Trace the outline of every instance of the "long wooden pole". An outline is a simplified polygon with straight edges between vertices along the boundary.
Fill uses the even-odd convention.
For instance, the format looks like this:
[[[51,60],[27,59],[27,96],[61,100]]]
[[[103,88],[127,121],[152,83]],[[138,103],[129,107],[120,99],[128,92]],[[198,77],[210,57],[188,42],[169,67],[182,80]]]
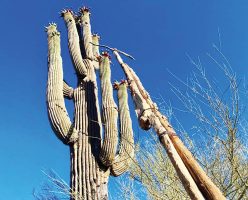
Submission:
[[[153,112],[146,101],[143,97],[131,73],[130,74],[129,66],[123,62],[117,51],[114,51],[115,56],[116,56],[118,61],[121,65],[126,75],[128,82],[129,82],[132,95],[135,105],[135,110],[138,116],[139,122],[141,127],[145,129],[149,127],[153,127],[160,138],[161,143],[165,148],[168,155],[181,181],[185,189],[192,200],[205,200],[202,194],[199,190],[196,184],[182,160],[173,145],[168,135],[166,129],[162,125],[159,119]]]
[[[158,128],[156,131],[160,138],[161,143],[165,148],[171,160],[172,154],[167,150],[170,148],[175,148],[177,153],[193,179],[195,183],[201,192],[205,199],[210,200],[222,200],[226,199],[222,193],[219,189],[211,180],[197,162],[191,153],[176,134],[173,128],[168,121],[167,118],[160,113],[155,103],[151,99],[149,93],[146,91],[138,77],[132,69],[126,64],[122,60],[120,56],[117,51],[114,51],[115,56],[116,56],[118,61],[122,67],[125,73],[128,80],[130,81],[131,89],[134,90],[138,89],[138,91],[141,96],[139,99],[143,99],[143,106],[146,102],[146,106],[143,110],[139,108],[139,119],[141,127],[145,129],[149,128],[151,124],[156,130],[152,122],[155,118],[157,121],[158,119],[165,131],[159,134]],[[193,199],[190,193],[192,193],[192,188],[188,188],[185,185],[184,178],[181,178],[180,170],[184,170],[182,166],[178,169],[174,166],[186,190],[192,199]],[[148,112],[152,112],[154,114],[149,116]],[[132,85],[135,85],[136,88],[132,89]]]

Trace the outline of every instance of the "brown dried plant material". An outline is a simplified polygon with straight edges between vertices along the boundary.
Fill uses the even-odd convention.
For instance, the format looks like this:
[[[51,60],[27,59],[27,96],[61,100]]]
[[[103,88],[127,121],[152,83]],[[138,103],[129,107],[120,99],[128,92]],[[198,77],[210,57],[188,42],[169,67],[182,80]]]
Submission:
[[[157,134],[163,146],[164,146],[171,161],[176,170],[179,177],[191,199],[201,199],[203,198],[216,200],[219,199],[226,199],[221,192],[206,174],[197,162],[193,156],[176,134],[174,130],[170,124],[167,118],[160,113],[155,103],[151,99],[149,94],[144,88],[139,78],[135,73],[131,67],[124,63],[117,51],[114,51],[114,53],[123,70],[126,75],[128,82],[129,80],[132,96],[137,110],[139,110],[138,115],[139,123],[141,127],[145,130],[151,126],[153,127]],[[139,96],[139,102],[134,96]],[[149,124],[149,127],[144,125]],[[142,106],[146,104],[146,107]]]

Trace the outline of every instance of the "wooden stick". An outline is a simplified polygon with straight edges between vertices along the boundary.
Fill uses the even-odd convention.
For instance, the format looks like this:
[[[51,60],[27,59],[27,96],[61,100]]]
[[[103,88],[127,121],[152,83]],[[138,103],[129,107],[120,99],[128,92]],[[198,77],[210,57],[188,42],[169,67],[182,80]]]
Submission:
[[[150,108],[146,101],[143,97],[131,73],[127,64],[123,62],[117,51],[113,51],[114,55],[116,56],[118,61],[122,67],[129,83],[130,83],[130,87],[137,115],[141,128],[148,127],[152,126],[157,134],[160,138],[161,143],[164,147],[183,185],[186,191],[192,200],[203,200],[204,198],[198,188],[196,184],[182,160],[173,145],[168,135],[166,129],[162,125],[158,117],[154,114],[153,109],[148,109]]]
[[[176,150],[198,187],[206,199],[211,200],[222,200],[226,199],[222,193],[219,189],[211,180],[197,162],[191,153],[176,134],[173,128],[170,124],[167,118],[161,114],[157,108],[155,103],[151,100],[150,96],[143,86],[137,75],[135,73],[130,67],[125,64],[119,55],[118,52],[114,52],[119,62],[122,66],[124,70],[126,75],[129,75],[128,79],[131,79],[132,82],[135,82],[136,87],[139,91],[138,92],[147,103],[150,107],[150,111],[154,114],[161,124],[164,129],[166,130],[163,134],[168,135],[170,140],[169,141],[166,135],[166,139],[164,136],[161,137],[165,139],[164,143],[160,136],[160,139],[161,142],[167,151],[166,142],[171,141],[173,146]],[[185,188],[189,194],[190,188]],[[178,173],[178,174],[180,178],[180,174]],[[142,116],[138,117],[141,118]]]
[[[115,51],[124,55],[130,58],[131,59],[135,60],[136,59],[132,56],[122,51],[115,48],[110,47],[106,45],[95,44],[91,42],[90,41],[91,44],[97,46],[102,47],[108,49],[112,51]]]

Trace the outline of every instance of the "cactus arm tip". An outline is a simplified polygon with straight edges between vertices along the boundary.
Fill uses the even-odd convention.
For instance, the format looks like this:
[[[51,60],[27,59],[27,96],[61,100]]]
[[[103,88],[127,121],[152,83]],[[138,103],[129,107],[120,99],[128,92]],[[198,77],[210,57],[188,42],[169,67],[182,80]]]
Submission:
[[[90,11],[90,7],[84,6],[80,8],[79,11],[81,14],[85,14],[86,13],[91,14]]]
[[[49,26],[45,26],[45,33],[46,31],[48,36],[49,36],[55,33],[59,33],[57,29],[57,27],[56,23],[52,22],[47,25]]]
[[[73,17],[74,13],[71,9],[63,9],[62,11],[61,9],[60,15],[61,17],[65,17],[67,14],[71,14]]]

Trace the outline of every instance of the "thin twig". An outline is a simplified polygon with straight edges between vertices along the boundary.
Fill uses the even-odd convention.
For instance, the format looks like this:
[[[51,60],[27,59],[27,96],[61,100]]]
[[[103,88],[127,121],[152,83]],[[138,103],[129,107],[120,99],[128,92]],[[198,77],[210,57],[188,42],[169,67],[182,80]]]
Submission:
[[[134,60],[136,59],[132,56],[122,51],[115,48],[110,47],[106,45],[101,45],[95,44],[91,42],[90,42],[92,45],[102,47],[108,49],[112,51],[117,51],[117,52],[122,54]]]

